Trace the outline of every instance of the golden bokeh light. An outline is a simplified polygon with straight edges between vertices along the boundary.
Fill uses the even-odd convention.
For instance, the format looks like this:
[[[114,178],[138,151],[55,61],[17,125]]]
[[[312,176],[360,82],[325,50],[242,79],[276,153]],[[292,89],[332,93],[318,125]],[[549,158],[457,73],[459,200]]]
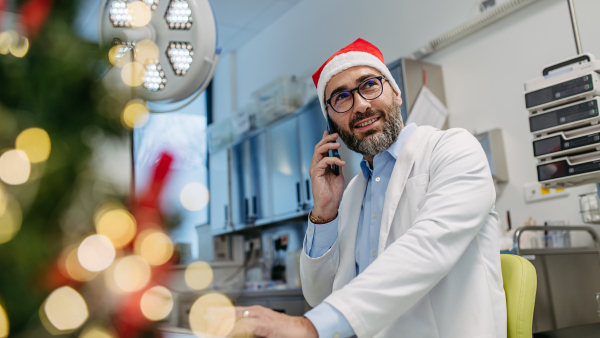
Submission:
[[[35,163],[43,162],[47,160],[51,151],[51,143],[50,138],[47,132],[40,128],[30,128],[21,132],[16,139],[16,149],[25,152],[30,162]]]
[[[132,60],[132,56],[131,47],[119,44],[114,46],[109,50],[108,55],[109,61],[111,64],[120,68]]]
[[[235,310],[232,303],[225,295],[217,293],[209,293],[199,298],[192,306],[190,310],[189,317],[190,326],[195,335],[199,337],[225,337],[231,332],[234,326],[236,318],[235,314]]]
[[[147,25],[150,21],[152,17],[152,12],[150,7],[145,3],[141,1],[134,1],[127,4],[128,10],[132,17],[131,22],[132,27],[143,27]]]
[[[79,338],[113,338],[115,337],[111,331],[105,328],[98,326],[92,326],[90,327],[86,327],[79,336]]]
[[[116,253],[112,243],[106,236],[96,234],[89,236],[83,240],[78,249],[78,259],[82,267],[92,272],[96,272],[104,270],[110,266],[115,259]]]
[[[8,337],[9,331],[9,321],[6,313],[3,307],[0,304],[0,338],[3,338]]]
[[[187,268],[184,275],[186,284],[188,285],[188,287],[194,290],[201,290],[206,288],[210,286],[212,282],[213,278],[213,272],[211,267],[208,263],[201,261],[190,263]]]
[[[193,211],[197,211],[201,210],[206,207],[209,201],[209,192],[207,188],[202,184],[198,182],[193,182],[188,184],[181,190],[180,195],[180,201],[184,207],[188,210]]]
[[[66,277],[71,278],[76,281],[85,282],[91,280],[97,276],[98,272],[92,272],[84,268],[81,265],[78,258],[78,245],[72,245],[64,249],[59,260],[60,263],[59,266],[61,273]]]
[[[167,317],[172,311],[174,303],[172,294],[168,289],[162,286],[155,286],[144,292],[140,302],[141,310],[144,316],[151,321],[158,321]]]
[[[121,77],[125,84],[132,87],[136,87],[142,85],[144,81],[145,69],[141,63],[137,62],[128,62],[122,67],[121,72]]]
[[[21,150],[13,149],[6,152],[0,156],[0,179],[6,183],[12,185],[17,185],[25,183],[28,179],[31,172],[31,166],[26,153]]]
[[[142,257],[135,255],[127,256],[120,259],[116,262],[113,273],[114,283],[120,291],[129,292],[133,292],[141,290],[149,282],[151,275],[151,269],[149,265]]]
[[[149,264],[157,266],[164,264],[169,261],[169,260],[173,254],[174,249],[172,240],[164,233],[156,229],[148,229],[139,234],[135,242],[134,247],[136,254],[144,258]]]
[[[70,287],[64,286],[53,291],[46,300],[43,305],[45,314],[50,323],[59,331],[69,331],[74,330],[81,326],[88,318],[88,310],[86,302],[78,292]]]
[[[7,242],[14,238],[21,228],[22,222],[22,210],[20,205],[15,198],[7,194],[4,190],[0,188],[0,244]]]
[[[24,57],[27,53],[29,49],[29,40],[25,37],[19,37],[17,36],[16,40],[13,36],[12,42],[9,47],[9,52],[16,57],[20,58]]]
[[[115,248],[120,248],[128,244],[132,240],[136,233],[136,222],[134,218],[127,210],[121,209],[115,209],[106,211],[101,209],[102,214],[95,217],[95,224],[97,233],[105,236],[111,241]]]
[[[130,129],[142,127],[148,122],[149,118],[149,111],[146,106],[145,102],[141,100],[134,99],[129,102],[124,109],[121,118],[122,123],[125,127]]]
[[[0,32],[0,54],[4,55],[8,54],[13,40],[13,38],[10,31],[6,31],[8,32]],[[17,32],[12,31],[15,33]]]
[[[159,47],[151,40],[145,39],[138,42],[135,47],[135,56],[136,60],[142,64],[153,63],[158,59],[159,53]]]

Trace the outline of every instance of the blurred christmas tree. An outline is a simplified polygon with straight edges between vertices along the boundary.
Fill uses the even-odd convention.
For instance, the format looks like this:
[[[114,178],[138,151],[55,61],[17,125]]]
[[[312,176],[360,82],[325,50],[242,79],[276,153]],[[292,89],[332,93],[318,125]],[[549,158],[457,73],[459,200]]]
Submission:
[[[97,83],[106,67],[105,58],[107,54],[96,45],[85,42],[77,37],[71,27],[77,4],[76,0],[59,0],[54,3],[50,14],[24,56],[0,55],[0,154],[15,148],[16,137],[27,128],[36,127],[47,131],[51,141],[50,157],[45,161],[31,164],[31,172],[26,183],[15,185],[0,183],[4,196],[14,196],[22,210],[22,226],[13,239],[0,245],[0,303],[8,313],[11,336],[19,334],[30,321],[38,321],[38,310],[50,290],[56,286],[46,277],[63,247],[64,214],[72,203],[77,185],[81,183],[81,176],[88,168],[91,150],[86,138],[93,133],[122,135],[126,132],[120,125],[118,118],[120,110],[110,105]],[[90,218],[84,226],[94,229]],[[92,213],[95,206],[88,206]]]

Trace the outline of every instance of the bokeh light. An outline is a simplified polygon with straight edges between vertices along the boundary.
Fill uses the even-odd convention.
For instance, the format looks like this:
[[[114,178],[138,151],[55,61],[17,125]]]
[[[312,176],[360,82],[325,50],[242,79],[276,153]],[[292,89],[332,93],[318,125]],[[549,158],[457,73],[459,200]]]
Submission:
[[[164,233],[156,229],[148,229],[139,234],[135,242],[134,247],[136,254],[144,258],[149,264],[157,266],[164,264],[169,261],[169,260],[173,254],[174,249],[172,240]]]
[[[112,332],[105,328],[98,326],[92,326],[90,327],[86,327],[79,336],[79,338],[114,338],[114,336]]]
[[[20,205],[16,199],[10,195],[8,195],[0,186],[0,244],[7,242],[16,236],[21,227],[22,221],[22,210]]]
[[[47,318],[54,327],[60,331],[67,331],[74,330],[81,326],[88,318],[88,311],[86,302],[80,294],[70,287],[65,286],[55,290],[49,295],[44,304],[44,311]]]
[[[188,285],[188,287],[194,290],[201,290],[206,288],[210,286],[212,282],[213,278],[213,272],[211,267],[208,263],[201,261],[190,263],[187,268],[184,275],[186,284]]]
[[[112,65],[122,68],[126,64],[132,60],[131,52],[131,48],[132,47],[120,44],[117,44],[110,48],[108,55],[109,61]]]
[[[109,267],[115,258],[116,252],[110,240],[105,236],[96,234],[89,236],[83,240],[78,249],[78,258],[81,265],[86,269],[90,271],[96,272],[104,270]]]
[[[217,293],[209,293],[197,299],[190,309],[189,320],[191,328],[195,335],[199,337],[225,337],[231,332],[234,326],[236,318],[235,314],[235,310],[232,303],[225,295]]]
[[[149,112],[144,101],[136,99],[129,101],[124,109],[121,117],[122,123],[125,127],[130,129],[142,127],[148,122],[149,118]]]
[[[15,149],[4,152],[0,157],[0,179],[6,183],[12,185],[18,185],[27,182],[31,171],[31,166],[28,158],[25,152]]]
[[[193,182],[188,184],[181,190],[180,195],[180,200],[183,206],[188,210],[193,211],[197,211],[201,210],[207,206],[209,199],[209,192],[207,188],[202,184],[198,182]]]
[[[156,286],[146,290],[142,297],[140,305],[143,315],[148,319],[152,321],[158,321],[167,317],[172,311],[174,303],[172,294],[168,289],[162,286]]]
[[[127,292],[133,292],[141,290],[149,282],[151,274],[151,269],[149,265],[142,257],[135,255],[120,258],[115,264],[113,275],[115,285],[122,291]]]
[[[134,87],[140,86],[144,82],[145,68],[141,63],[137,62],[128,62],[122,67],[121,72],[121,77],[125,84],[129,86]]]
[[[150,21],[152,17],[152,12],[150,7],[141,1],[135,1],[127,4],[128,9],[130,14],[132,18],[131,21],[131,25],[134,27],[143,27],[147,25]]]
[[[21,132],[16,139],[16,149],[24,151],[31,163],[39,163],[47,160],[51,151],[51,143],[50,138],[47,132],[40,128],[30,128]]]
[[[61,254],[59,267],[61,272],[64,276],[72,279],[77,281],[84,282],[91,280],[96,277],[98,273],[90,271],[84,268],[81,265],[78,258],[78,245],[71,245],[63,250],[62,254]]]
[[[6,31],[8,32],[0,32],[0,54],[5,55],[9,53],[10,47],[12,43],[13,39],[10,32]]]
[[[18,34],[16,40],[13,36],[12,42],[9,47],[9,52],[16,57],[20,58],[24,57],[27,53],[29,49],[29,40],[25,37],[19,37]]]
[[[106,210],[101,208],[97,214],[102,213],[95,218],[95,224],[97,233],[105,236],[111,241],[115,248],[120,248],[128,244],[134,237],[137,229],[134,217],[126,210],[119,208],[111,210]]]
[[[0,304],[0,338],[3,338],[8,337],[9,331],[9,323],[7,315],[3,307]]]
[[[137,61],[143,64],[152,63],[156,62],[158,58],[159,54],[159,47],[151,40],[145,39],[138,42],[135,47],[135,57]]]

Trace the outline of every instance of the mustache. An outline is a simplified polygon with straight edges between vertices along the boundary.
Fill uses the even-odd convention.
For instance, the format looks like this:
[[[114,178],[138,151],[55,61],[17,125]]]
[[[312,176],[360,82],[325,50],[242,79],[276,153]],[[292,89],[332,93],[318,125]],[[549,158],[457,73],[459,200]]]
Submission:
[[[380,116],[378,117],[384,117],[384,115],[383,111],[379,111],[371,110],[372,111],[365,112],[365,113],[355,117],[349,124],[350,130],[354,129],[356,124],[361,121],[368,118]]]

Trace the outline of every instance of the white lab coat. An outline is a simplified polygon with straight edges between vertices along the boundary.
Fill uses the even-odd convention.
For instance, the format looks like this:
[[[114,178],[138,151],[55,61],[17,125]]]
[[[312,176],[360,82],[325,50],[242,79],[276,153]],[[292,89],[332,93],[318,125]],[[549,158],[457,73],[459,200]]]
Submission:
[[[339,208],[338,237],[330,250],[320,257],[311,259],[303,249],[300,264],[303,293],[309,304],[315,306],[324,301],[343,313],[358,337],[455,338],[493,337],[505,338],[507,334],[506,305],[502,279],[497,231],[498,216],[494,210],[495,190],[485,154],[477,140],[464,129],[452,129],[444,131],[422,126],[411,135],[405,144],[395,164],[385,197],[378,248],[379,256],[362,274],[356,276],[355,261],[355,248],[360,210],[367,182],[361,172],[352,180],[345,191]]]

